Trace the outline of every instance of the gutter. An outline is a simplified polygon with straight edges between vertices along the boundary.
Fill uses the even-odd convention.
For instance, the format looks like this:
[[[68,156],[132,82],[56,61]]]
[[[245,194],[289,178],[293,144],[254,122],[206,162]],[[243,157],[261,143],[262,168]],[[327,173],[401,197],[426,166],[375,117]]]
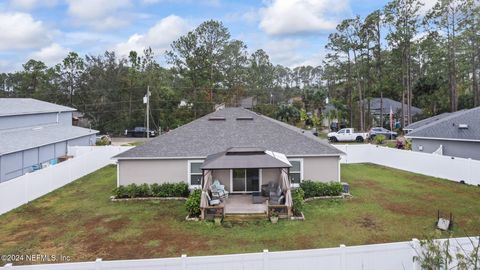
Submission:
[[[206,159],[207,156],[192,156],[172,157],[115,157],[115,156],[111,158],[113,159],[120,160],[183,160],[202,159]],[[287,158],[292,158],[313,157],[339,157],[343,154],[338,153],[340,154],[325,154],[295,155],[287,155],[286,154]]]

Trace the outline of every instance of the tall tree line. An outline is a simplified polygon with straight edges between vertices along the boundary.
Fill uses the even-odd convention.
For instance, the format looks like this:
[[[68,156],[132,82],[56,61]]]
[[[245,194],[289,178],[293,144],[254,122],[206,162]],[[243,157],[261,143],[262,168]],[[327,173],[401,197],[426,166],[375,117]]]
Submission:
[[[141,52],[132,51],[127,57],[120,57],[110,50],[101,55],[81,56],[72,51],[62,62],[50,67],[34,59],[27,61],[21,71],[0,74],[0,97],[30,97],[75,107],[91,121],[92,129],[118,134],[127,128],[145,125],[145,106],[142,101],[148,86],[151,91],[151,126],[165,130],[171,129],[211,112],[216,104],[239,105],[244,97],[254,97],[258,104],[255,110],[273,116],[290,97],[303,97],[303,104],[295,104],[308,112],[318,113],[325,105],[326,96],[341,112],[341,118],[352,126],[364,130],[373,125],[368,100],[375,97],[387,97],[405,103],[400,114],[402,127],[414,121],[411,111],[412,106],[420,107],[426,116],[480,105],[479,68],[480,56],[480,0],[440,0],[425,14],[420,0],[393,0],[383,7],[364,17],[357,16],[341,21],[328,38],[326,57],[321,65],[290,67],[273,64],[264,49],[250,52],[243,41],[233,39],[228,29],[219,21],[206,21],[171,44],[171,48],[162,55],[156,55],[148,48]],[[158,58],[166,58],[169,67],[161,67]]]
[[[366,111],[370,103],[366,101],[374,97],[388,97],[403,103],[400,116],[402,127],[413,122],[411,107],[415,106],[423,109],[425,117],[447,111],[453,112],[462,109],[480,105],[480,92],[478,78],[480,74],[479,58],[480,26],[480,0],[440,0],[429,10],[425,14],[422,2],[418,0],[392,0],[382,9],[374,11],[364,18],[356,17],[339,22],[335,32],[329,35],[329,41],[326,47],[329,52],[324,60],[323,77],[330,98],[339,100],[348,107],[350,123],[364,130],[370,125]]]
[[[156,55],[148,48],[141,52],[131,51],[127,57],[119,57],[112,51],[107,51],[102,55],[87,55],[83,57],[72,51],[62,62],[50,67],[39,61],[33,59],[24,64],[22,71],[0,74],[0,78],[3,85],[0,89],[0,97],[30,97],[75,107],[89,119],[92,127],[104,132],[120,134],[127,128],[145,125],[146,113],[143,99],[148,87],[151,91],[150,104],[151,109],[150,126],[164,130],[172,129],[212,111],[215,104],[238,105],[242,98],[253,96],[257,101],[259,110],[271,115],[276,109],[275,105],[293,96],[312,96],[321,90],[321,67],[303,66],[291,69],[287,67],[272,64],[268,54],[261,49],[249,54],[244,41],[232,39],[228,29],[221,22],[211,20],[203,23],[193,30],[172,43],[170,50],[161,55]],[[323,105],[317,101],[308,102],[309,110],[318,110]],[[165,57],[170,66],[166,68],[158,64],[158,59]]]

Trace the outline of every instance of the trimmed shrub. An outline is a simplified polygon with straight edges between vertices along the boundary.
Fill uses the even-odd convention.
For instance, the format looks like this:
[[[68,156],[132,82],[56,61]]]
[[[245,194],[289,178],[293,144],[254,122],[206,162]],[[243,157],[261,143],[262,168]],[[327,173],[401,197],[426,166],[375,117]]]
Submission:
[[[197,189],[193,191],[187,199],[185,205],[187,212],[188,212],[190,217],[197,217],[199,216],[201,212],[200,207],[201,193],[202,191],[198,189]]]
[[[342,194],[343,188],[340,182],[332,182],[326,183],[320,182],[316,182],[309,180],[308,180],[301,182],[300,187],[303,189],[305,198],[315,197],[330,196],[338,196]]]
[[[116,187],[113,191],[113,195],[114,193],[115,198],[129,198],[129,195],[126,187],[124,186],[118,186],[120,187]]]
[[[293,205],[292,210],[295,215],[300,215],[304,208],[304,192],[302,188],[297,188],[293,190],[292,191],[292,197]]]
[[[136,191],[136,197],[149,197],[151,196],[151,192],[150,187],[148,184],[144,183],[145,184],[140,185]]]
[[[127,193],[129,197],[129,198],[133,198],[137,197],[138,191],[138,186],[135,184],[131,184],[127,186],[126,187]]]
[[[113,193],[116,198],[125,198],[148,197],[187,197],[189,194],[188,184],[181,182],[179,183],[169,183],[159,184],[155,183],[150,185],[146,184],[138,185],[134,184],[130,184],[126,186],[120,186],[114,189]]]
[[[374,142],[377,144],[382,144],[384,143],[386,139],[385,135],[381,134],[377,135],[374,138]]]

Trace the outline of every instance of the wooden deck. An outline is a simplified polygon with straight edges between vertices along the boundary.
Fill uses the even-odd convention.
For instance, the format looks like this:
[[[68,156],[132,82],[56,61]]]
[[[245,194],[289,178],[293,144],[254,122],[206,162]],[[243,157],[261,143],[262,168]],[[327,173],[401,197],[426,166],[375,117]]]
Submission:
[[[252,200],[252,195],[243,195],[231,194],[225,201],[225,215],[232,214],[266,214],[268,209],[266,202],[266,197],[264,203],[254,204]]]

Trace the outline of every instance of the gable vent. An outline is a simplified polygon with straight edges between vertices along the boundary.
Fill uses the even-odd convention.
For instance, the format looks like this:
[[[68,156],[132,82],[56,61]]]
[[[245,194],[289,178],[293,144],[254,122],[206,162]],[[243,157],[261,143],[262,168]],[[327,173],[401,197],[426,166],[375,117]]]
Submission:
[[[468,124],[459,124],[458,127],[460,129],[468,129]]]
[[[254,120],[253,117],[237,117],[236,120]]]
[[[211,117],[207,120],[212,121],[224,121],[227,119],[224,117]]]

